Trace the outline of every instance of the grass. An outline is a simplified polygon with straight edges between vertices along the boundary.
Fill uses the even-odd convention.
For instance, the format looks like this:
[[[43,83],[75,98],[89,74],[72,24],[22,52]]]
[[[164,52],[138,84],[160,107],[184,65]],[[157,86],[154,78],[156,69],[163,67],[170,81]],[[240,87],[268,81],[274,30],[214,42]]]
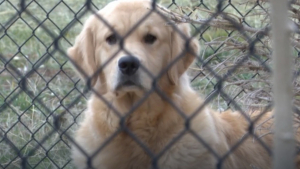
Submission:
[[[61,1],[57,0],[32,2],[26,1],[27,9],[33,16],[23,12],[19,17],[15,17],[16,13],[16,9],[20,9],[19,0],[11,0],[9,1],[0,1],[0,31],[0,53],[2,58],[0,62],[0,158],[0,168],[7,168],[11,169],[20,168],[21,162],[21,157],[28,156],[26,166],[29,168],[41,168],[45,169],[49,168],[74,168],[70,162],[70,142],[69,138],[77,128],[81,117],[81,112],[85,109],[86,99],[82,95],[83,84],[79,82],[66,57],[62,52],[56,51],[53,45],[54,39],[46,33],[42,26],[46,27],[53,34],[57,36],[64,30],[63,38],[60,39],[59,44],[60,50],[65,51],[73,43],[76,36],[80,31],[85,20],[91,13],[87,12],[78,21],[74,20],[76,13],[82,14],[82,8],[86,0],[67,0]],[[217,82],[215,78],[211,78],[202,75],[193,82],[193,87],[205,96],[209,95]],[[227,31],[210,28],[202,35],[201,43],[203,47],[205,41],[210,41],[218,37],[225,37],[229,35]],[[222,110],[227,108],[226,102],[221,97],[217,97],[213,102],[214,108]],[[28,72],[32,72],[27,77],[27,90],[23,91],[19,86],[22,76],[26,75]],[[177,1],[179,6],[194,6],[199,1],[191,0],[185,0],[181,1]],[[99,9],[111,0],[95,0],[94,3]],[[216,47],[212,47],[205,50],[204,59],[208,57],[216,51]],[[59,130],[55,130],[53,122],[53,118],[62,114],[65,114],[59,118]],[[77,97],[81,98],[70,109],[66,109]],[[162,0],[161,3],[166,6],[170,5],[172,0]],[[72,20],[76,22],[68,31],[64,31]],[[206,7],[213,8],[216,2],[208,2]],[[210,14],[198,12],[199,17],[208,17]],[[236,88],[227,90],[233,95],[237,92]],[[229,53],[221,53],[219,56],[224,59]],[[18,73],[8,66],[7,62],[15,67]],[[237,15],[239,14],[233,9],[225,9]],[[5,24],[13,18],[13,24],[9,26]],[[189,13],[189,7],[182,10]],[[247,11],[250,7],[242,9],[243,12]],[[42,22],[38,23],[33,19],[33,17]],[[250,76],[249,72],[243,76]],[[256,26],[260,23],[253,22]],[[216,62],[212,59],[211,63]],[[21,151],[19,155],[17,151]]]
[[[62,53],[55,51],[52,44],[54,39],[46,33],[28,14],[22,13],[20,18],[16,19],[12,25],[6,28],[6,35],[1,30],[0,50],[0,54],[23,75],[36,68],[27,78],[27,90],[32,94],[28,94],[20,89],[18,84],[21,78],[2,62],[0,62],[1,77],[0,84],[0,89],[1,93],[0,102],[1,107],[0,114],[0,125],[2,138],[0,136],[0,168],[4,167],[9,168],[20,168],[21,159],[16,151],[17,150],[21,151],[22,156],[28,156],[26,167],[31,168],[73,168],[70,162],[70,142],[66,134],[72,136],[73,131],[77,128],[78,124],[76,122],[80,120],[80,113],[84,110],[86,99],[83,97],[70,109],[66,113],[66,107],[77,97],[81,95],[79,91],[73,88],[78,80],[66,58]],[[71,10],[77,13],[83,6],[85,1],[79,0],[64,0],[65,4],[58,1],[45,1],[39,5],[33,1],[26,9],[35,16],[38,20],[43,21],[42,25],[50,30],[56,37],[74,19],[75,15]],[[1,25],[5,25],[9,19],[14,17],[16,11],[13,7],[19,8],[18,1],[3,1],[0,6],[0,21]],[[64,35],[65,39],[60,39],[60,47],[63,51],[72,45],[76,36],[80,31],[82,25],[78,22]],[[56,131],[54,127],[53,120],[54,115],[59,115],[65,112],[65,115],[60,118],[60,130]],[[109,1],[93,1],[100,8]],[[82,23],[90,13],[86,13],[80,20]],[[49,58],[41,64],[40,59]],[[40,100],[43,104],[41,104],[36,100]],[[84,86],[79,83],[78,87]],[[72,9],[70,10],[66,5],[66,4]],[[2,106],[6,106],[5,110]]]

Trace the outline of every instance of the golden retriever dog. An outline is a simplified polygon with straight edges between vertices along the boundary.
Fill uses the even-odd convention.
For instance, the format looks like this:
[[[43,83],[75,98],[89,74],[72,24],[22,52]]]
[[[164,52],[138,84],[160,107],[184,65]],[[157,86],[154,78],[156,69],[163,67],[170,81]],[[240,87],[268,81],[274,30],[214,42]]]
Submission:
[[[215,112],[206,106],[199,108],[204,102],[190,86],[186,71],[199,51],[199,45],[197,40],[191,37],[189,25],[184,23],[170,24],[166,17],[162,17],[159,8],[152,12],[152,2],[148,0],[118,0],[110,3],[96,14],[90,16],[76,40],[74,46],[68,50],[68,55],[81,71],[77,71],[85,81],[91,76],[89,83],[93,90],[93,94],[89,99],[87,109],[84,114],[84,118],[76,134],[72,152],[72,156],[75,166],[80,169],[86,168],[107,169],[148,169],[157,167],[161,169],[211,169],[220,166],[226,169],[271,169],[271,156],[261,143],[265,144],[270,148],[272,144],[272,136],[268,130],[263,131],[252,130],[255,135],[266,135],[258,140],[252,134],[247,134],[250,124],[248,120],[238,112],[227,111],[221,113]],[[268,112],[254,123],[269,128],[271,122],[263,122],[272,115]],[[243,142],[236,147],[232,149],[240,140]],[[252,115],[251,119],[256,119],[257,115]],[[123,40],[119,37],[125,37]]]

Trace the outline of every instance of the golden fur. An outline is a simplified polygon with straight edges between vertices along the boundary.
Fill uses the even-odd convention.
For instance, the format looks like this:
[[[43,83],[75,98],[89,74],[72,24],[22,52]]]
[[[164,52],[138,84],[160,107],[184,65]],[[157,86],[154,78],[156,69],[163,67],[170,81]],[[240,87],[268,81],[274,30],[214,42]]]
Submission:
[[[108,105],[95,94],[90,97],[84,119],[76,134],[75,141],[80,148],[73,146],[72,156],[76,168],[87,168],[87,156],[93,155],[91,165],[98,169],[150,169],[153,162],[151,156],[124,130],[120,124],[121,117],[125,117],[123,123],[126,128],[155,155],[159,155],[157,161],[157,166],[162,169],[194,169],[198,168],[207,169],[216,168],[218,160],[196,137],[200,137],[222,158],[242,137],[248,137],[222,161],[222,168],[229,169],[250,169],[254,168],[265,169],[271,168],[271,157],[260,142],[251,136],[246,135],[249,127],[249,122],[238,112],[227,111],[222,113],[215,112],[207,107],[203,107],[200,111],[195,112],[203,102],[196,92],[192,90],[185,72],[194,59],[194,54],[199,53],[199,46],[197,40],[191,39],[189,46],[189,51],[185,51],[185,39],[158,14],[154,12],[125,38],[124,47],[127,51],[119,50],[119,45],[108,45],[104,39],[113,32],[94,14],[87,20],[81,33],[76,39],[75,45],[68,50],[68,54],[74,63],[81,69],[80,74],[85,80],[87,76],[92,76],[107,60],[112,59],[103,69],[92,78],[91,85],[110,105]],[[143,66],[155,77],[177,56],[183,52],[184,56],[157,80],[157,88],[167,96],[183,113],[185,118],[165,99],[156,91],[152,92],[130,115],[126,116],[133,106],[147,93],[152,89],[152,76],[140,69],[141,85],[144,89],[136,88],[115,89],[118,59],[129,53],[137,57]],[[122,37],[147,13],[151,10],[151,3],[147,0],[125,0],[112,2],[97,13],[105,19]],[[149,32],[157,36],[157,41],[151,45],[141,42],[142,37]],[[177,24],[176,26],[186,38],[190,38],[190,30],[188,24]],[[261,142],[265,143],[269,148],[272,144],[272,136],[268,134],[261,138]],[[254,124],[260,124],[272,114],[267,112]],[[264,135],[270,131],[266,131],[254,132],[258,135]],[[269,128],[271,121],[262,124],[265,128]],[[163,154],[159,153],[171,143],[171,145]],[[186,125],[186,118],[191,118],[190,123]],[[187,125],[191,131],[184,131]],[[256,119],[256,115],[252,115],[251,119]],[[173,138],[180,137],[173,143]],[[114,112],[111,106],[119,112]],[[101,147],[101,151],[94,153]]]

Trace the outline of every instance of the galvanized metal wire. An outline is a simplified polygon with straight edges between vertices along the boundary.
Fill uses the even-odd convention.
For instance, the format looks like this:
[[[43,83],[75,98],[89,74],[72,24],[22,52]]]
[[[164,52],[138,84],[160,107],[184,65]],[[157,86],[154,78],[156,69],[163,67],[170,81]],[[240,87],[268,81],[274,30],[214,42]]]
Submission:
[[[248,110],[243,107],[240,101],[250,93],[252,86],[247,84],[252,80],[263,79],[271,74],[270,59],[272,50],[268,48],[265,39],[270,32],[269,24],[259,31],[247,18],[257,9],[261,12],[268,13],[269,9],[265,1],[257,1],[250,3],[246,10],[239,9],[240,3],[229,0],[219,0],[213,3],[201,0],[193,1],[189,9],[179,5],[180,1],[174,0],[163,3],[167,8],[181,11],[181,16],[186,17],[186,21],[191,23],[194,30],[193,34],[206,49],[196,55],[197,60],[190,72],[192,84],[206,82],[205,94],[206,98],[204,103],[189,118],[179,109],[157,85],[156,81],[174,64],[184,55],[180,55],[172,62],[157,76],[152,75],[146,68],[142,68],[153,80],[153,86],[137,104],[123,117],[115,108],[110,107],[120,119],[122,127],[106,140],[104,144],[90,157],[74,140],[69,130],[78,125],[78,120],[85,109],[81,109],[79,113],[73,113],[74,109],[86,99],[90,93],[94,93],[106,104],[111,104],[104,97],[91,88],[90,80],[99,73],[112,60],[109,60],[90,77],[85,89],[80,80],[76,79],[74,73],[65,70],[66,65],[71,62],[66,53],[65,48],[61,46],[62,40],[72,46],[67,34],[74,26],[83,24],[82,19],[87,13],[96,14],[98,8],[92,0],[85,1],[77,11],[73,10],[65,0],[60,0],[49,10],[45,9],[44,3],[34,0],[29,1],[21,0],[17,3],[12,0],[0,0],[0,7],[6,3],[13,7],[14,13],[3,23],[0,18],[0,41],[6,38],[17,48],[15,52],[7,56],[6,48],[0,48],[0,75],[1,81],[15,81],[18,85],[12,89],[0,88],[0,117],[16,116],[16,121],[6,125],[5,120],[0,122],[0,145],[7,148],[10,153],[9,157],[5,157],[7,152],[0,149],[0,168],[43,168],[45,163],[50,164],[51,168],[73,168],[68,151],[59,162],[54,158],[55,148],[59,143],[70,149],[70,143],[79,148],[88,160],[91,168],[91,160],[96,155],[120,132],[126,132],[136,143],[140,145],[151,158],[153,168],[158,168],[157,162],[164,153],[186,133],[190,133],[218,159],[218,164],[215,168],[221,168],[224,160],[249,137],[254,137],[272,156],[272,149],[264,143],[254,131],[254,125],[272,106],[272,99],[264,102],[266,107],[254,122],[249,117]],[[205,141],[186,125],[186,129],[180,133],[158,154],[154,153],[136,137],[124,123],[125,119],[145,101],[151,93],[156,93],[165,100],[185,119],[188,124],[199,111],[210,104],[222,110],[230,108],[238,110],[249,123],[248,133],[243,137],[223,156],[217,153]],[[54,9],[62,4],[71,11],[75,17],[61,29],[50,16]],[[23,21],[30,29],[33,34],[20,45],[9,32],[18,20]],[[46,48],[45,53],[39,55],[38,59],[32,60],[24,54],[23,50],[30,38],[34,38]],[[43,115],[43,122],[33,130],[22,120],[25,116],[32,115],[28,113],[34,108]],[[73,85],[62,95],[57,93],[51,86],[54,80],[63,73],[64,79]],[[233,92],[228,92],[226,87],[231,83],[241,80],[239,72],[247,65],[252,67],[253,71],[244,78],[240,88],[235,88]],[[227,58],[219,53],[226,47],[233,47],[232,51],[243,49],[243,53],[232,61],[233,65],[228,65]],[[154,7],[157,1],[153,1],[153,8],[124,36],[119,38],[124,41],[151,13],[157,13],[167,21],[171,20]],[[41,68],[51,60],[55,62],[59,67],[50,78],[45,78]],[[22,144],[18,145],[11,135],[15,129],[20,131],[22,127],[30,137],[22,139]],[[14,102],[23,94],[29,99],[31,104],[23,109],[16,109]],[[208,40],[206,32],[222,28],[222,40]],[[44,92],[51,92],[59,105],[55,108],[49,108],[48,100],[43,100]],[[38,76],[44,85],[35,93],[30,86],[32,76]],[[20,69],[19,65],[14,60],[21,55],[31,66],[25,71]],[[46,14],[43,19],[36,17],[33,10],[28,7],[34,4]],[[45,44],[43,38],[37,35],[38,30],[51,37],[51,44]],[[205,18],[197,18],[197,11],[200,8],[210,12]],[[57,33],[45,26],[44,22],[51,22],[60,31]],[[113,31],[115,31],[104,18],[98,15],[98,19]],[[29,23],[22,15],[26,15],[30,17],[35,26]],[[41,137],[39,133],[46,126],[50,127]],[[225,25],[218,27],[218,21],[221,17]],[[54,56],[61,55],[66,60],[62,62]],[[221,66],[226,67],[226,71],[220,72],[217,67]],[[69,123],[64,127],[64,119],[68,115]],[[243,19],[239,20],[231,16],[233,13]],[[48,143],[54,137],[58,137],[54,143]],[[265,96],[265,92],[259,91],[259,96]],[[78,68],[80,72],[84,73],[77,64],[72,63]],[[298,52],[298,48],[295,44],[293,49]],[[195,89],[202,91],[197,87],[200,85],[194,85]],[[239,36],[241,40],[234,39],[235,36]],[[40,158],[33,159],[38,153]],[[296,71],[295,80],[299,76]],[[186,42],[191,41],[186,36]],[[227,52],[228,56],[234,53]],[[130,54],[126,49],[120,48],[125,51]],[[208,55],[206,50],[211,51]],[[8,80],[3,78],[9,76]],[[254,100],[250,105],[256,103]],[[177,21],[183,18],[178,17]],[[250,31],[257,31],[256,34]],[[196,18],[191,20],[187,18]],[[198,24],[194,21],[202,23]],[[252,65],[255,61],[256,65]]]

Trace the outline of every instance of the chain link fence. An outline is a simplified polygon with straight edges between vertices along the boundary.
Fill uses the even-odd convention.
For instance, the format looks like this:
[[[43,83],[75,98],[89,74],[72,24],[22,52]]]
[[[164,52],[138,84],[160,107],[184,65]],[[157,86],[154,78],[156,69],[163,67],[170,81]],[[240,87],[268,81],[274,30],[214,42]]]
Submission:
[[[0,4],[0,162],[0,168],[73,168],[70,152],[71,144],[74,144],[73,135],[82,119],[88,97],[95,92],[83,83],[72,69],[66,50],[73,45],[75,38],[80,32],[87,17],[93,14],[107,4],[110,0],[56,0],[50,1],[26,0],[2,0]],[[261,127],[264,122],[258,124],[259,118],[272,108],[272,100],[271,63],[272,53],[270,37],[270,3],[265,0],[247,0],[243,1],[233,0],[206,1],[202,0],[163,0],[158,3],[170,10],[158,7],[164,14],[160,16],[173,22],[186,22],[191,24],[194,37],[198,39],[202,49],[195,62],[188,70],[192,86],[205,100],[204,105],[199,105],[199,110],[206,106],[221,112],[229,109],[238,110],[249,123],[249,132],[235,144],[222,156],[215,153],[211,148],[207,147],[215,155],[219,162],[216,168],[221,168],[222,162],[250,136],[254,138],[271,154],[271,148],[259,139],[272,133],[271,129],[265,129]],[[299,46],[298,31],[300,11],[300,3],[296,0],[290,2],[289,16],[291,20],[293,53],[293,83],[295,119],[298,124],[298,108],[300,104],[299,71]],[[178,135],[158,156],[153,155],[149,149],[123,124],[120,131],[125,131],[154,159],[153,166],[155,167],[158,157],[182,136]],[[153,92],[170,102],[166,94],[154,85],[151,89],[125,117],[120,117],[121,122]],[[249,115],[259,109],[262,114],[255,120],[251,122]],[[186,116],[174,104],[170,103],[187,121],[192,120]],[[153,8],[149,12],[158,13],[157,9]],[[202,143],[207,146],[200,137],[195,137]],[[106,22],[103,18],[99,17],[102,22]],[[105,100],[101,95],[97,94],[101,99]],[[170,65],[165,68],[166,72]],[[112,137],[107,142],[111,141]]]

